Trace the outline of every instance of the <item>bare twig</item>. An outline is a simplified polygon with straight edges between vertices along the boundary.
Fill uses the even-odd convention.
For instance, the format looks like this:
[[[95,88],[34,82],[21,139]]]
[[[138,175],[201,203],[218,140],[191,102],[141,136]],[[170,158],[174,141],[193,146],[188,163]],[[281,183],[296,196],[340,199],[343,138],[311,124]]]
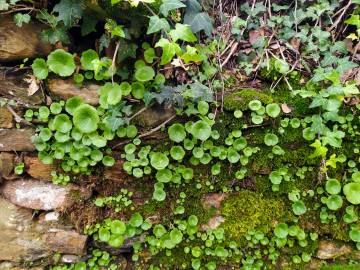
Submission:
[[[163,127],[168,123],[173,120],[176,116],[177,115],[172,115],[172,116],[162,123],[156,127],[144,133],[140,134],[137,138],[142,138],[150,135],[161,129]],[[113,148],[113,149],[117,148],[130,142],[130,140],[126,140],[116,144]]]
[[[8,105],[7,108],[14,117],[15,121],[18,123],[23,123],[30,126],[33,126],[33,124],[27,121],[21,117],[14,111],[12,107]]]
[[[353,1],[349,0],[346,6],[345,6],[341,9],[338,11],[342,10],[341,14],[338,16],[336,20],[328,30],[329,31],[331,31],[336,28],[341,21],[342,18],[350,6],[351,6],[352,2]]]
[[[129,118],[129,122],[130,121],[137,116],[140,115],[140,114],[148,109],[148,107],[144,107],[138,111]]]

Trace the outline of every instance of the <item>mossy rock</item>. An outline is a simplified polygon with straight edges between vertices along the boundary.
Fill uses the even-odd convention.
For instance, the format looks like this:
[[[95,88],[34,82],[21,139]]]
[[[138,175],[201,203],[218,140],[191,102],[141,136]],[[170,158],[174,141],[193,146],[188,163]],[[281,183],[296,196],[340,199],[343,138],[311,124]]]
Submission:
[[[225,229],[225,233],[233,240],[239,240],[250,230],[254,229],[261,230],[265,233],[269,232],[272,226],[276,224],[283,217],[285,210],[285,206],[283,202],[274,198],[264,198],[262,194],[246,190],[244,190],[230,196],[222,202],[221,213],[225,220],[223,227]]]
[[[225,109],[230,111],[241,110],[247,110],[248,108],[248,103],[253,100],[258,100],[262,102],[262,104],[269,104],[273,102],[273,98],[269,95],[259,90],[255,89],[243,89],[232,93],[225,96],[224,101],[224,107]]]

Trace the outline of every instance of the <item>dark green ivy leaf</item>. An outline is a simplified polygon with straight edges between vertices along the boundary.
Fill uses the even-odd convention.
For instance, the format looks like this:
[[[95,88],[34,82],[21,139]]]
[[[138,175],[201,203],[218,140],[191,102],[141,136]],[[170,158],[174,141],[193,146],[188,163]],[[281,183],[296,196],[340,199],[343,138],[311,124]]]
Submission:
[[[165,30],[167,33],[170,29],[170,26],[166,19],[165,18],[161,18],[161,19],[157,16],[151,16],[149,22],[148,30],[147,31],[147,35],[155,33],[161,30]]]
[[[81,19],[83,11],[82,7],[83,1],[81,0],[62,0],[54,7],[53,11],[58,13],[57,21],[62,21],[66,27],[70,27],[74,25],[75,24],[77,20]]]
[[[168,15],[169,11],[174,10],[180,8],[186,7],[186,5],[180,1],[178,0],[163,0],[159,10],[160,10],[160,13],[164,15],[166,18]]]
[[[204,31],[207,36],[211,36],[212,30],[213,30],[213,26],[210,17],[207,12],[203,12],[199,13],[191,13],[186,16],[185,15],[184,22],[187,24],[189,24],[193,32],[196,33],[200,32],[201,30],[205,30]]]
[[[89,33],[94,32],[96,31],[96,27],[98,20],[98,19],[93,16],[89,15],[85,16],[84,16],[82,25],[81,26],[81,32],[82,36],[88,35]]]
[[[65,44],[69,44],[70,42],[70,40],[67,31],[64,27],[55,27],[57,28],[52,28],[44,30],[41,32],[41,36],[42,40],[51,44],[54,44],[60,41],[61,42]]]

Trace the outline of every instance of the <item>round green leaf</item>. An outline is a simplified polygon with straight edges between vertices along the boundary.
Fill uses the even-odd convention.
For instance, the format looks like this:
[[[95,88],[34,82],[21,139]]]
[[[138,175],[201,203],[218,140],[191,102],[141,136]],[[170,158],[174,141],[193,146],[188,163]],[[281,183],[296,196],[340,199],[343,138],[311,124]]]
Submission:
[[[75,96],[67,100],[65,106],[65,110],[71,115],[73,115],[75,110],[81,105],[84,103],[82,98],[78,96]]]
[[[152,67],[148,66],[142,66],[137,69],[135,73],[135,79],[141,82],[145,82],[149,81],[153,79],[155,75],[155,73]]]
[[[279,140],[277,136],[278,135],[276,135],[272,133],[269,133],[265,135],[264,140],[265,144],[268,146],[273,146],[277,144]]]
[[[64,114],[60,114],[55,116],[53,124],[55,129],[56,130],[60,132],[65,133],[70,131],[72,127],[72,123],[68,115]]]
[[[341,196],[339,195],[330,195],[326,200],[326,204],[329,209],[332,210],[337,210],[342,207],[343,201]]]
[[[279,115],[281,110],[280,111],[280,106],[278,104],[274,103],[270,104],[269,103],[266,107],[266,112],[270,117],[275,118]]]
[[[47,64],[50,70],[55,73],[63,77],[69,76],[73,74],[75,70],[76,66],[74,60],[74,56],[71,54],[67,52],[62,49],[58,49],[48,54]]]
[[[36,58],[38,59],[35,59],[32,65],[33,72],[36,78],[43,80],[47,78],[48,74],[48,67],[44,59],[40,58]]]
[[[94,60],[99,59],[97,52],[91,49],[88,50],[83,52],[80,60],[82,67],[85,70],[94,70],[94,64],[91,62]]]
[[[339,194],[341,190],[341,186],[340,182],[336,179],[331,179],[327,180],[325,187],[326,191],[330,194]]]
[[[251,110],[254,111],[258,111],[261,107],[262,106],[261,101],[257,100],[251,100],[248,105]]]
[[[186,132],[184,126],[178,123],[174,123],[176,124],[171,125],[168,130],[169,138],[173,141],[177,142],[178,143],[184,140],[186,136]]]
[[[74,114],[73,120],[75,127],[84,133],[90,133],[94,131],[98,128],[98,124],[100,120],[98,114],[97,110],[93,107],[87,104],[82,104],[74,111],[73,116]]]
[[[211,135],[211,127],[209,124],[202,120],[199,120],[192,125],[191,129],[191,133],[195,138],[200,140],[203,141],[207,140]]]
[[[174,160],[178,160],[179,161],[183,159],[185,155],[185,153],[184,149],[180,146],[173,146],[170,150],[170,155]]]
[[[274,232],[275,236],[277,236],[279,238],[283,239],[287,237],[288,233],[288,225],[285,223],[281,223],[279,224],[275,227]]]
[[[345,195],[347,200],[351,203],[356,205],[359,204],[360,204],[360,183],[358,182],[347,183],[343,188],[343,191]]]
[[[151,155],[150,162],[153,167],[158,170],[160,170],[164,169],[168,166],[169,162],[169,160],[167,156],[163,153],[159,152],[153,152]]]

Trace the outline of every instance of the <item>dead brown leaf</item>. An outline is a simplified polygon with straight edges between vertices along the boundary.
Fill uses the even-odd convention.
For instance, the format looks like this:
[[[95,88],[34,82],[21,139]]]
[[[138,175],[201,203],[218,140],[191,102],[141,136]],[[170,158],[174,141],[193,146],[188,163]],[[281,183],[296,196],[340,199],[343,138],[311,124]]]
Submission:
[[[258,28],[260,29],[250,31],[249,34],[249,41],[251,45],[254,45],[259,38],[265,35],[265,30],[262,28]]]
[[[27,88],[28,96],[31,96],[35,94],[39,89],[40,88],[39,83],[36,78],[36,77],[32,75],[30,76],[29,77],[24,79],[28,84],[29,82],[28,90]]]
[[[282,105],[281,103],[281,108],[284,113],[291,113],[292,111],[290,107],[285,103],[283,103]]]

